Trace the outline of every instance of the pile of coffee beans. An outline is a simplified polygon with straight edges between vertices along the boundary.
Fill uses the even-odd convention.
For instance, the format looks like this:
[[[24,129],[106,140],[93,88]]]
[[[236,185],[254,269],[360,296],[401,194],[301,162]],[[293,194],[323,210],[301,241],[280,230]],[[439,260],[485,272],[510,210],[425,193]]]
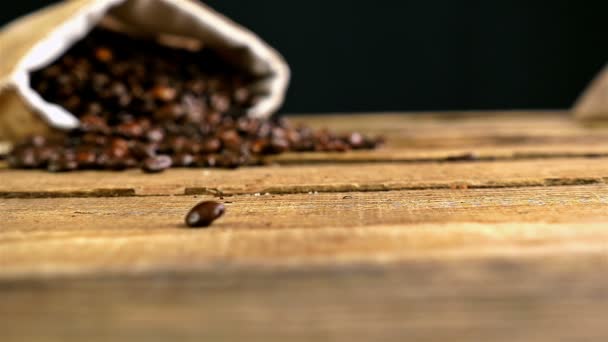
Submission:
[[[326,130],[316,131],[304,126],[294,126],[284,119],[256,119],[247,117],[246,112],[259,98],[249,90],[254,78],[245,71],[226,63],[224,58],[209,48],[192,49],[169,47],[152,40],[138,39],[98,27],[54,63],[31,74],[31,85],[46,101],[60,105],[78,117],[81,123],[79,127],[56,139],[33,137],[16,146],[8,158],[9,164],[16,168],[44,168],[53,172],[89,169],[121,170],[136,167],[151,173],[159,172],[171,167],[214,167],[233,168],[243,165],[259,164],[262,156],[290,151],[343,151],[375,148],[381,143],[380,139],[366,137],[358,133],[338,135]]]

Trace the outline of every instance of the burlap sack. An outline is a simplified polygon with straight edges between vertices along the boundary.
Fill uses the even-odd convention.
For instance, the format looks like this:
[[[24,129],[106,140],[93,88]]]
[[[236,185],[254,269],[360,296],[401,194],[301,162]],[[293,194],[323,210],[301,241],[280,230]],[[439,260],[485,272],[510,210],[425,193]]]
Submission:
[[[171,34],[199,39],[207,46],[216,50],[232,63],[244,67],[260,79],[252,85],[252,91],[260,96],[261,100],[250,110],[249,115],[255,117],[267,117],[276,111],[282,103],[289,80],[289,68],[281,56],[255,35],[197,1],[189,0],[73,0],[63,2],[28,15],[9,24],[0,31],[0,140],[16,141],[27,135],[37,133],[50,134],[56,130],[76,128],[79,124],[76,117],[62,108],[45,101],[29,86],[29,73],[53,62],[76,42],[85,36],[100,21],[109,19],[126,30],[142,35]]]
[[[603,70],[592,82],[577,101],[574,107],[574,111],[577,118],[587,121],[608,121],[608,65],[606,65]]]

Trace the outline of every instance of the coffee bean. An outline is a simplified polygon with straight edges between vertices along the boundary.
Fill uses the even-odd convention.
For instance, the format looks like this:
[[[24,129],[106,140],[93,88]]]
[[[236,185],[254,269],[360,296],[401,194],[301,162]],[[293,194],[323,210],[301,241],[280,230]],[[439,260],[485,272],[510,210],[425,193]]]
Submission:
[[[164,139],[165,135],[164,130],[161,128],[157,127],[152,129],[151,129],[146,132],[146,137],[148,141],[157,143],[162,141]]]
[[[206,201],[198,204],[189,211],[185,218],[185,222],[188,227],[195,228],[199,228],[206,227],[210,226],[213,222],[219,218],[224,214],[226,210],[224,205],[220,203],[212,201]]]
[[[83,132],[87,132],[104,134],[108,134],[110,129],[109,128],[106,121],[101,117],[97,115],[92,114],[88,114],[80,118],[80,128]]]
[[[237,103],[244,105],[246,105],[250,98],[251,93],[250,92],[246,87],[240,87],[242,88],[237,88],[234,92],[233,98],[234,98]]]
[[[91,133],[86,133],[82,136],[81,140],[83,144],[88,145],[92,145],[103,146],[107,143],[108,139],[108,137],[104,135],[97,134]]]
[[[288,140],[283,137],[273,137],[270,142],[270,150],[268,150],[272,153],[278,154],[283,153],[289,150],[290,146]]]
[[[245,164],[248,160],[247,156],[233,151],[226,151],[220,155],[216,157],[215,161],[215,165],[222,168],[235,169]]]
[[[160,108],[155,112],[154,117],[159,121],[174,121],[179,119],[185,115],[185,111],[183,107],[179,104],[175,103],[169,103]]]
[[[179,167],[187,167],[191,166],[195,164],[195,159],[193,155],[188,153],[178,153],[180,154],[173,155],[172,158],[172,165]]]
[[[225,94],[216,93],[211,96],[210,101],[210,106],[214,109],[221,113],[227,112],[230,108],[231,104],[230,99],[230,97]]]
[[[112,51],[109,49],[104,47],[100,47],[95,50],[95,57],[100,61],[106,63],[111,61],[113,57]]]
[[[144,134],[144,130],[142,126],[138,123],[134,122],[129,122],[127,123],[123,123],[116,127],[116,130],[117,134],[121,135],[128,138],[136,138],[140,137]]]
[[[159,156],[150,157],[144,160],[142,167],[142,170],[147,173],[156,173],[164,171],[172,166],[172,160],[170,156],[166,155],[157,155]]]
[[[127,140],[120,138],[113,138],[110,142],[110,144],[106,149],[107,154],[114,158],[123,158],[127,156],[129,152],[129,144]]]
[[[46,145],[47,143],[47,139],[43,136],[38,135],[31,137],[28,142],[33,146],[36,147],[41,147]]]
[[[40,163],[36,156],[35,149],[32,147],[27,147],[14,152],[8,159],[9,165],[16,168],[34,168],[39,167]]]
[[[208,138],[204,140],[203,140],[201,144],[201,148],[202,152],[207,154],[211,153],[215,153],[219,151],[221,149],[222,145],[221,141],[219,139],[215,138]]]
[[[177,95],[177,91],[173,88],[166,86],[159,86],[161,85],[154,87],[151,92],[154,97],[155,98],[162,101],[167,102],[173,101],[176,97]]]
[[[71,153],[66,151],[65,153],[59,154],[48,162],[47,170],[51,172],[64,172],[76,170],[78,168],[78,164],[76,160],[75,161],[75,156]]]
[[[80,150],[76,153],[76,161],[79,167],[85,167],[83,168],[95,166],[97,160],[97,156],[95,152],[91,150],[84,149]]]
[[[271,143],[266,139],[255,139],[250,146],[250,151],[254,154],[263,154],[269,145]]]
[[[350,134],[349,134],[347,139],[347,143],[348,143],[355,149],[363,147],[365,143],[364,137],[359,133],[355,132],[354,132]]]
[[[144,160],[148,158],[156,156],[157,152],[158,146],[154,144],[139,142],[134,142],[130,147],[130,152],[132,155],[140,160]]]
[[[239,149],[241,145],[241,139],[237,131],[235,130],[227,130],[220,133],[219,137],[225,149],[235,151]]]

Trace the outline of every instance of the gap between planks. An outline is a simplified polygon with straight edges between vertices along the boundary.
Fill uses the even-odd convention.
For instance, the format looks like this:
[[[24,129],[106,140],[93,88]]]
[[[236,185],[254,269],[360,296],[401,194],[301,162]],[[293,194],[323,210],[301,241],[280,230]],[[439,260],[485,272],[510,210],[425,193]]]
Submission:
[[[99,172],[89,171],[66,174],[52,174],[42,171],[0,170],[0,198],[88,197],[123,197],[153,195],[161,196],[178,195],[211,194],[219,197],[243,194],[281,194],[317,192],[366,192],[408,190],[498,188],[566,186],[589,184],[605,184],[608,180],[608,159],[579,159],[569,159],[499,162],[459,163],[387,164],[302,166],[273,166],[244,168],[236,170],[216,170],[172,169],[161,175],[146,175],[137,170],[121,172]]]

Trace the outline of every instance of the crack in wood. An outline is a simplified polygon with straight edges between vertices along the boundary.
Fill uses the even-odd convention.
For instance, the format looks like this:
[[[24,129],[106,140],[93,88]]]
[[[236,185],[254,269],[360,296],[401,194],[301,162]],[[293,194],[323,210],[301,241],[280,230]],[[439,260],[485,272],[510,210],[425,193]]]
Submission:
[[[420,184],[395,183],[387,184],[355,184],[309,185],[294,185],[269,187],[258,191],[252,190],[238,191],[220,191],[216,189],[202,188],[186,188],[183,195],[202,195],[206,194],[218,197],[216,190],[224,196],[247,195],[258,194],[272,194],[276,195],[289,194],[300,194],[356,192],[375,192],[392,191],[415,190],[441,190],[450,189],[454,190],[479,189],[523,188],[528,187],[568,186],[585,185],[604,184],[608,181],[608,177],[603,178],[549,178],[541,180],[494,182],[479,183],[465,182],[436,183]]]
[[[584,158],[594,159],[599,158],[608,158],[608,153],[566,152],[515,152],[510,156],[492,155],[478,156],[472,152],[449,155],[442,157],[426,157],[418,158],[386,156],[371,156],[367,157],[359,156],[355,158],[330,158],[326,154],[318,155],[318,158],[312,157],[284,156],[267,159],[266,164],[275,164],[287,166],[302,165],[348,164],[399,163],[405,164],[414,163],[473,163],[499,161],[541,160],[545,159]]]
[[[218,198],[242,195],[267,194],[280,195],[288,194],[360,192],[374,192],[416,190],[447,190],[488,189],[568,186],[604,184],[608,183],[608,177],[601,178],[550,178],[539,180],[513,181],[493,181],[482,183],[477,183],[461,181],[442,183],[413,184],[409,183],[345,184],[337,184],[321,185],[317,184],[276,186],[259,189],[224,189],[208,187],[187,187],[182,194],[140,194],[134,188],[111,189],[96,189],[88,191],[0,191],[0,199],[54,198],[88,198],[92,197],[175,196],[210,195]]]
[[[95,189],[88,191],[0,191],[0,198],[7,199],[18,198],[22,199],[35,198],[75,198],[84,197],[82,198],[91,197],[128,197],[137,195],[135,189],[126,188],[124,189]]]

